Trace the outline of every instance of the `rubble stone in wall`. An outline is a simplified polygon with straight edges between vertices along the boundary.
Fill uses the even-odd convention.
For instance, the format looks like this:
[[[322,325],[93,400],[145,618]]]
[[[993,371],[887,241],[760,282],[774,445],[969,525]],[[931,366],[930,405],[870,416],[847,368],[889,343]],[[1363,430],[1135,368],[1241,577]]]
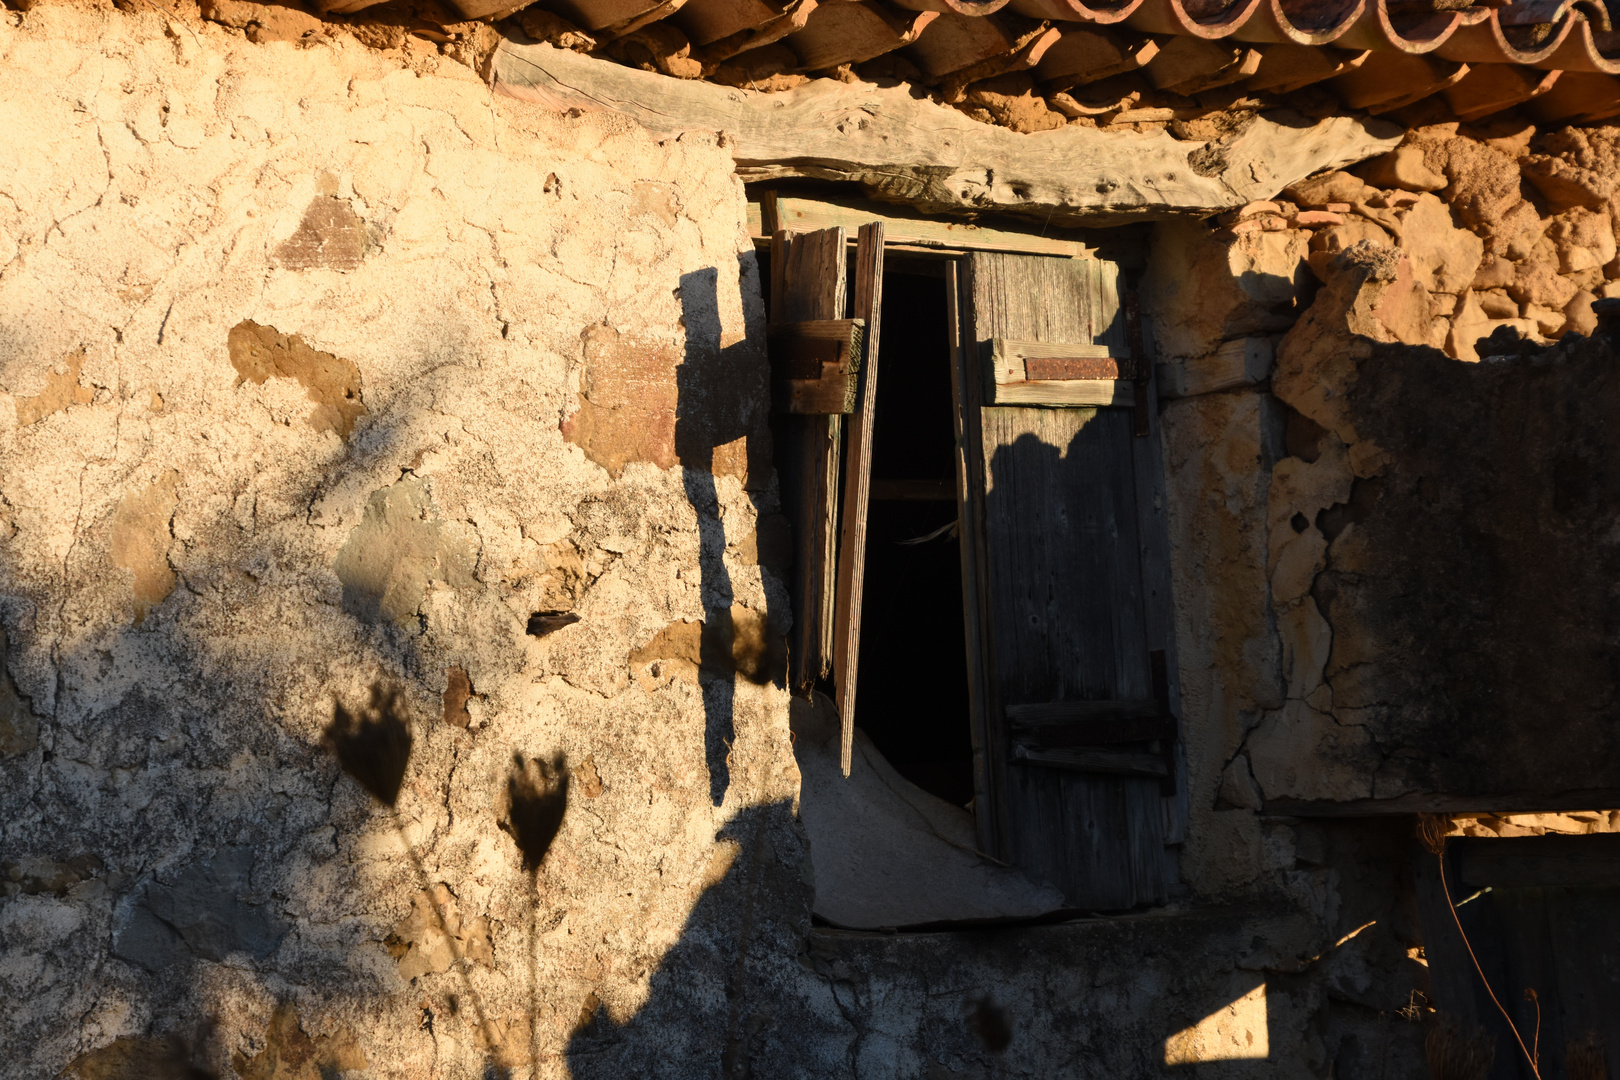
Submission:
[[[1196,359],[1211,354],[1225,340],[1288,328],[1297,315],[1298,298],[1305,280],[1308,235],[1298,230],[1214,231],[1199,222],[1171,221],[1156,227],[1144,287],[1144,306],[1153,313],[1155,342],[1159,358],[1165,361]]]
[[[1549,208],[1554,214],[1576,207],[1598,210],[1608,206],[1620,181],[1620,160],[1613,129],[1590,129],[1567,128],[1546,134],[1539,140],[1538,151],[1521,163],[1522,174],[1546,200]]]
[[[1372,160],[1357,168],[1356,174],[1373,186],[1380,188],[1393,188],[1416,192],[1431,192],[1446,188],[1448,181],[1444,175],[1428,167],[1421,148],[1411,145],[1403,145],[1395,150]]]
[[[1278,630],[1288,665],[1290,706],[1267,715],[1244,742],[1244,752],[1264,798],[1389,798],[1420,791],[1475,793],[1605,786],[1604,767],[1588,749],[1611,738],[1593,692],[1612,646],[1595,644],[1547,670],[1535,625],[1551,619],[1586,641],[1618,603],[1605,554],[1591,552],[1587,538],[1608,528],[1612,425],[1605,420],[1616,341],[1571,336],[1547,353],[1502,329],[1485,345],[1501,362],[1481,367],[1460,365],[1393,343],[1380,313],[1403,288],[1399,254],[1367,247],[1347,253],[1305,317],[1279,346],[1273,392],[1346,446],[1341,501],[1306,500],[1296,479],[1330,459],[1320,436],[1274,467],[1271,508]],[[1514,703],[1532,695],[1560,718],[1531,735]],[[1328,542],[1320,562],[1308,538],[1313,528]],[[1297,576],[1319,566],[1304,598]]]

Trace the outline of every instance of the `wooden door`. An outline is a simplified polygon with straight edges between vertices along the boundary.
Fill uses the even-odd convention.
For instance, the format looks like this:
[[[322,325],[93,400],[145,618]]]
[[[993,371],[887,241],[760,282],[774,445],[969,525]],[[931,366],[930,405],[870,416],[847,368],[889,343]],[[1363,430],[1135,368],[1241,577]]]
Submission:
[[[784,508],[792,524],[796,559],[790,589],[795,624],[790,641],[789,685],[803,693],[829,672],[833,656],[834,603],[836,582],[837,497],[843,416],[838,414],[801,414],[773,410],[773,427]],[[770,322],[780,324],[842,319],[845,313],[847,282],[847,233],[843,227],[801,233],[779,231],[772,237]],[[785,377],[772,346],[773,383]]]
[[[1414,881],[1434,1007],[1469,1028],[1484,1027],[1496,1048],[1489,1080],[1533,1080],[1524,1049],[1497,1007],[1506,1009],[1530,1053],[1538,1054],[1541,1077],[1576,1076],[1568,1052],[1594,1036],[1610,1076],[1620,1075],[1620,925],[1620,834],[1608,834],[1454,839],[1444,848],[1445,882],[1441,881],[1441,861],[1427,849],[1414,848]]]
[[[1176,782],[1167,544],[1153,403],[1147,358],[1130,331],[1119,297],[1117,268],[1103,261],[984,253],[966,257],[960,291],[963,337],[957,352],[964,574],[968,601],[970,666],[978,664],[973,693],[981,837],[990,850],[1059,887],[1075,907],[1113,911],[1165,900],[1175,872],[1166,845]],[[997,363],[1005,356],[1030,356],[1028,383],[1013,386]]]
[[[795,623],[789,680],[795,691],[806,692],[820,679],[833,676],[841,721],[841,765],[847,777],[851,766],[865,560],[865,540],[875,413],[883,262],[883,223],[863,225],[857,235],[854,318],[860,329],[855,386],[846,447],[844,414],[806,411],[833,407],[823,399],[811,404],[802,396],[788,403],[794,411],[776,416],[784,502],[794,527],[797,560],[792,583]],[[776,232],[772,243],[772,325],[795,324],[802,334],[807,324],[843,320],[847,283],[847,233],[839,227],[805,233]],[[789,378],[788,361],[773,344],[774,377]],[[839,487],[842,456],[842,495]]]

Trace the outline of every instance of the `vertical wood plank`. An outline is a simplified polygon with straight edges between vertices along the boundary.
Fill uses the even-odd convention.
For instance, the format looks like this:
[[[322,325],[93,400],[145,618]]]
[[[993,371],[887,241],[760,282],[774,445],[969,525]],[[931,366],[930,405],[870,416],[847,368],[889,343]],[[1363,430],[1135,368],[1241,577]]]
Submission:
[[[784,501],[793,522],[795,546],[794,607],[796,617],[789,679],[794,689],[805,692],[831,669],[836,563],[838,466],[843,417],[814,415],[785,417],[793,464]],[[846,231],[839,227],[807,233],[778,232],[773,237],[771,320],[780,322],[844,318],[847,284]]]
[[[1620,922],[1614,915],[1620,908],[1620,888],[1608,885],[1571,888],[1549,889],[1548,915],[1553,942],[1550,950],[1556,962],[1564,1034],[1569,1039],[1579,1039],[1592,1032],[1600,1034],[1606,1044],[1610,1077],[1620,1076],[1620,959]]]
[[[834,634],[833,663],[841,727],[841,770],[847,778],[851,769],[866,552],[866,538],[880,353],[884,223],[876,222],[859,227],[857,242],[854,318],[865,319],[865,358],[861,384],[846,446],[842,533],[837,561],[837,581],[833,619]]]
[[[984,550],[982,459],[979,428],[980,390],[978,352],[969,333],[966,318],[972,302],[971,265],[956,259],[946,265],[945,281],[955,444],[954,453],[971,735],[974,756],[975,816],[981,850],[1004,859],[1009,845],[1003,784],[1007,762],[1007,742],[999,708],[995,704],[984,664],[990,653],[988,639],[990,620],[986,602],[986,574]]]

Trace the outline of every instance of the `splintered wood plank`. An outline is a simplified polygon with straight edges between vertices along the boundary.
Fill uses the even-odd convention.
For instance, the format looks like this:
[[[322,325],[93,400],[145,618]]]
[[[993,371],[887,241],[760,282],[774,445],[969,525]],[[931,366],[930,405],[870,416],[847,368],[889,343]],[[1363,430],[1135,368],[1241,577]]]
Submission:
[[[848,197],[804,198],[766,190],[748,205],[750,236],[767,237],[779,228],[806,230],[842,225],[852,229],[879,219],[885,223],[887,245],[903,244],[946,251],[984,250],[1059,255],[1081,258],[1094,254],[1083,241],[1064,237],[1058,228],[999,226],[927,217],[905,208]]]
[[[979,409],[990,698],[1009,703],[1143,699],[1153,698],[1142,576],[1134,409],[1004,407],[998,405]],[[1009,859],[1060,887],[1075,906],[1114,909],[1165,899],[1164,815],[1157,781],[1148,778],[1092,776],[1027,765],[1002,770]],[[1105,345],[1123,355],[1126,345],[1113,269],[1087,261],[976,253],[971,256],[973,339],[981,344],[998,337],[1019,341]],[[1009,733],[999,720],[993,737],[1005,747]]]
[[[775,323],[768,336],[773,374],[773,408],[790,413],[815,414],[846,414],[854,412],[865,329],[863,319],[844,319],[797,323]]]
[[[1008,749],[985,663],[988,651],[989,612],[986,602],[980,428],[977,420],[980,398],[967,315],[973,293],[972,265],[965,261],[953,260],[946,265],[945,279],[954,443],[953,454],[958,518],[966,661],[975,786],[975,821],[982,850],[1003,859],[1010,845],[1004,785]]]
[[[994,386],[994,401],[995,405],[1017,405],[1063,407],[1131,407],[1134,402],[1134,391],[1131,383],[1110,379],[1069,379],[1056,381],[1033,380]]]
[[[856,317],[865,321],[865,363],[856,407],[849,433],[845,468],[843,529],[837,563],[833,656],[841,729],[840,765],[846,778],[851,771],[866,550],[866,531],[870,491],[878,373],[883,261],[883,223],[863,225],[858,232],[855,303]]]
[[[834,415],[789,415],[781,418],[788,466],[783,475],[790,490],[783,493],[794,526],[795,558],[793,607],[796,621],[790,671],[792,686],[803,693],[830,670],[835,586],[838,463],[842,416]],[[803,322],[844,318],[847,275],[844,229],[835,228],[808,233],[778,233],[772,240],[772,322]]]

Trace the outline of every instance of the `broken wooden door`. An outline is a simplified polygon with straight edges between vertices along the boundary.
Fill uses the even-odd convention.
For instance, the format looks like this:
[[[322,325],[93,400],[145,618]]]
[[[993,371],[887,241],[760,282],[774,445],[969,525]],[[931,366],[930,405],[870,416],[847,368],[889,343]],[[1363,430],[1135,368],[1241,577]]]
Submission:
[[[1131,331],[1119,298],[1117,267],[1101,260],[979,253],[965,257],[958,295],[964,308],[955,374],[960,440],[960,505],[973,698],[978,811],[982,840],[991,851],[1060,887],[1075,907],[1116,910],[1165,900],[1173,877],[1166,799],[1177,783],[1167,549],[1151,388],[1151,366]]]
[[[784,502],[794,526],[796,564],[792,582],[795,623],[789,683],[802,692],[829,674],[834,676],[842,725],[842,769],[847,776],[850,768],[869,488],[883,257],[883,224],[874,222],[859,229],[856,259],[855,319],[844,319],[847,282],[847,232],[841,227],[805,233],[776,232],[772,240],[771,327],[769,336]],[[843,415],[852,413],[847,450],[843,445]],[[842,456],[844,514],[840,536],[840,461]]]
[[[805,233],[778,231],[772,239],[769,350],[772,364],[773,426],[784,509],[793,526],[794,566],[790,586],[794,621],[790,650],[789,681],[795,691],[807,688],[823,675],[830,660],[836,543],[837,486],[842,414],[797,412],[791,385],[794,376],[787,326],[843,318],[846,301],[846,233],[840,227]]]

